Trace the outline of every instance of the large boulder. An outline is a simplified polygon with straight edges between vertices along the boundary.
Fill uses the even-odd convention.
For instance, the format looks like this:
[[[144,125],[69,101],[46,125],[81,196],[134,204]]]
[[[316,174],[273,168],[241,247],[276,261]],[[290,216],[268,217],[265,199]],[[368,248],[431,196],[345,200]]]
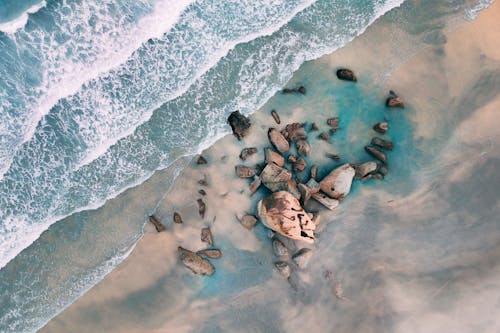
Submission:
[[[286,237],[297,240],[301,240],[309,243],[313,243],[315,238],[313,233],[316,227],[312,220],[302,207],[297,199],[291,193],[284,191],[276,192],[258,202],[258,210],[259,218],[265,226]]]
[[[322,191],[332,198],[340,200],[342,199],[349,193],[355,172],[354,168],[348,164],[344,164],[330,172],[320,183],[320,187]]]
[[[211,263],[207,259],[203,258],[199,255],[189,250],[183,248],[179,246],[178,249],[179,258],[186,267],[190,269],[193,273],[197,274],[206,275],[212,275],[215,271],[215,269]]]
[[[239,140],[240,140],[245,136],[247,135],[251,125],[249,118],[248,118],[243,115],[238,111],[233,111],[228,118],[228,121],[232,129],[233,133],[237,138]]]

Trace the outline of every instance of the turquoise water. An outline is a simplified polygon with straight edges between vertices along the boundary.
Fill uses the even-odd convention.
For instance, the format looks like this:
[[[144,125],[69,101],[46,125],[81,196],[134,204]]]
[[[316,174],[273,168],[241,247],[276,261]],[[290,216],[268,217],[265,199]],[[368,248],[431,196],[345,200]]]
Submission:
[[[0,328],[7,332],[34,331],[99,280],[122,260],[140,236],[144,219],[172,183],[164,180],[164,187],[145,198],[131,190],[109,203],[115,209],[130,210],[129,218],[113,225],[113,214],[99,209],[106,201],[143,182],[160,169],[172,179],[188,162],[182,157],[193,155],[227,133],[226,118],[236,108],[249,115],[275,94],[304,62],[339,48],[361,33],[379,16],[399,5],[399,1],[243,1],[232,3],[214,1],[180,2],[144,0],[91,2],[77,1],[48,1],[15,31],[0,32],[0,101],[0,267],[0,282],[4,287],[0,293]],[[345,161],[368,158],[362,146],[369,141],[368,130],[357,125],[386,119],[396,124],[389,137],[397,143],[395,151],[389,154],[390,167],[398,171],[388,177],[393,183],[404,183],[395,190],[405,193],[415,186],[408,179],[412,171],[429,162],[412,140],[413,128],[405,113],[392,113],[379,105],[385,94],[378,86],[361,81],[359,86],[344,84],[329,87],[331,76],[321,76],[323,68],[305,65],[301,80],[318,95],[312,100],[329,98],[332,108],[339,110],[342,130],[335,135],[339,152]],[[439,29],[454,15],[462,17],[466,9],[474,8],[475,2],[453,1],[429,8],[430,2],[408,2],[388,15],[388,19],[401,23],[402,28],[426,44],[439,43]],[[8,2],[1,1],[0,23],[23,14],[34,3]],[[350,126],[366,133],[366,138],[360,137],[355,148],[346,140]],[[278,107],[287,107],[287,101],[278,100]],[[391,160],[392,154],[404,157]],[[68,216],[63,223],[53,223]]]

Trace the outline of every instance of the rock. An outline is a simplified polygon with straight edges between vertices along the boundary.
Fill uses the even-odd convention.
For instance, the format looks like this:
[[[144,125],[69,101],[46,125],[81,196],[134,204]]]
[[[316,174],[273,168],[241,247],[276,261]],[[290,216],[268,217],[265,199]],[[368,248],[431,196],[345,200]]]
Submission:
[[[321,204],[330,210],[333,210],[338,207],[339,203],[340,203],[339,200],[331,198],[320,192],[318,192],[312,194],[312,198],[313,198]]]
[[[312,219],[313,223],[317,226],[319,225],[321,220],[321,216],[318,214],[316,214]]]
[[[336,127],[337,128],[330,128],[329,131],[330,135],[334,135],[340,128]]]
[[[289,89],[291,88],[284,88],[282,91],[283,94],[293,94],[295,93],[306,94],[306,88],[303,86],[298,87],[300,88]]]
[[[207,164],[207,160],[201,155],[199,155],[197,159],[197,162],[195,162],[199,165]]]
[[[297,199],[291,193],[284,191],[276,192],[258,202],[258,211],[259,217],[263,224],[269,228],[288,238],[304,241],[310,243],[314,243],[314,231],[316,227],[302,207]]]
[[[307,265],[313,253],[311,249],[306,248],[302,248],[293,255],[292,259],[295,263],[300,269],[304,269]]]
[[[384,176],[380,173],[374,173],[372,176],[373,178],[379,180],[383,180]]]
[[[311,193],[316,193],[320,191],[320,185],[315,179],[311,178],[311,180],[310,178],[306,184],[306,185],[309,189]]]
[[[307,166],[307,164],[305,160],[301,157],[299,157],[296,161],[293,166],[294,171],[298,172],[302,172]]]
[[[201,188],[198,192],[199,194],[205,196],[206,195],[206,191],[202,189]]]
[[[262,182],[267,188],[273,192],[287,190],[289,186],[289,182],[291,179],[291,173],[286,169],[282,168],[272,163],[266,165],[260,176]]]
[[[157,232],[161,232],[165,230],[165,226],[153,215],[151,215],[150,217],[149,215],[149,220],[154,226]]]
[[[300,200],[301,196],[299,189],[298,191],[298,186],[296,182],[292,179],[288,181],[286,191],[287,191],[291,194],[298,200]]]
[[[177,212],[174,212],[173,217],[173,219],[174,223],[178,224],[182,224],[183,222],[181,215]]]
[[[281,261],[275,263],[275,266],[278,271],[283,277],[288,279],[289,278],[291,274],[291,269],[287,262]]]
[[[307,156],[310,152],[311,148],[310,144],[306,141],[302,139],[296,142],[296,146],[298,154]]]
[[[365,151],[372,156],[379,160],[385,164],[387,163],[387,158],[385,153],[381,151],[377,148],[373,146],[365,146]]]
[[[208,186],[208,180],[206,174],[205,174],[203,179],[199,180],[198,179],[198,184],[202,185],[203,186]]]
[[[206,210],[206,205],[203,201],[202,199],[197,199],[198,206],[199,210],[199,214],[203,220]]]
[[[213,259],[218,259],[222,257],[222,251],[218,249],[206,249],[195,252],[197,255],[202,256]]]
[[[310,131],[317,131],[319,129],[315,122],[314,121],[311,125],[311,127]]]
[[[392,151],[394,147],[393,143],[391,141],[382,139],[377,137],[373,137],[371,141],[371,144],[387,150],[391,150]]]
[[[320,139],[328,142],[330,141],[330,137],[326,132],[322,132],[318,137]]]
[[[288,160],[288,162],[292,164],[296,162],[297,162],[297,157],[293,155],[289,155]]]
[[[357,82],[357,79],[353,71],[345,68],[341,68],[336,71],[336,74],[338,78],[338,79],[347,81],[356,82]]]
[[[311,173],[310,175],[311,179],[316,179],[317,177],[318,167],[317,165],[313,165],[311,168]]]
[[[235,166],[235,171],[236,175],[240,178],[251,178],[255,176],[256,175],[258,170],[254,167],[249,167],[242,165],[239,165]]]
[[[251,215],[244,215],[241,219],[237,218],[241,225],[245,228],[249,230],[253,229],[258,220],[255,216]]]
[[[277,124],[280,124],[281,122],[279,114],[274,110],[271,110],[271,114],[274,120]]]
[[[301,196],[302,203],[304,206],[307,205],[307,204],[311,197],[311,193],[312,195],[310,188],[304,184],[298,184],[298,188],[300,192]]]
[[[339,123],[339,119],[338,117],[335,117],[327,119],[327,124],[332,127],[338,127]]]
[[[288,256],[288,250],[282,241],[278,239],[274,239],[272,243],[273,249],[274,254],[278,257],[284,256]]]
[[[387,107],[396,108],[394,107],[404,108],[404,104],[402,100],[395,92],[391,90],[389,93],[389,95],[386,101],[386,105]]]
[[[372,161],[369,161],[356,166],[355,171],[355,178],[357,179],[361,179],[365,177],[371,173],[377,170],[378,166],[376,162]]]
[[[379,122],[373,126],[373,130],[379,133],[384,134],[388,129],[388,123],[386,122]]]
[[[252,182],[249,186],[249,191],[250,189],[251,194],[255,193],[261,185],[262,183],[262,182],[260,178],[261,177],[255,176],[253,181]]]
[[[306,88],[304,86],[300,86],[297,90],[298,92],[302,94],[306,94]]]
[[[244,148],[241,152],[239,156],[241,160],[245,161],[247,159],[251,156],[257,153],[258,151],[258,149],[254,147],[250,147],[252,148]]]
[[[285,138],[279,131],[274,128],[270,128],[268,132],[268,136],[270,141],[276,149],[278,152],[282,153],[287,152],[290,148],[288,141]]]
[[[307,134],[302,123],[293,123],[292,124],[288,124],[282,132],[282,135],[287,139],[291,141],[294,141],[307,138]]]
[[[329,173],[320,183],[320,187],[323,192],[332,198],[337,199],[342,199],[349,193],[355,172],[354,168],[350,164],[345,164],[336,168]]]
[[[273,163],[281,167],[285,164],[285,159],[278,153],[277,153],[270,148],[266,148],[265,151],[265,160],[266,164]]]
[[[339,161],[340,160],[340,156],[336,154],[329,153],[325,153],[325,156],[335,161]]]
[[[201,241],[205,242],[206,243],[210,246],[214,245],[213,244],[213,237],[211,231],[209,227],[204,227],[206,228],[202,228],[200,238],[201,236]]]
[[[228,121],[232,129],[233,133],[237,138],[239,140],[240,140],[247,135],[251,126],[250,120],[239,112],[240,111],[235,111],[230,114]]]
[[[197,274],[206,275],[212,275],[215,271],[215,269],[211,263],[206,259],[189,250],[183,248],[179,246],[178,249],[179,258],[186,267],[190,269],[193,273]]]
[[[387,175],[389,171],[387,167],[388,166],[381,166],[378,171],[384,176],[386,176]]]

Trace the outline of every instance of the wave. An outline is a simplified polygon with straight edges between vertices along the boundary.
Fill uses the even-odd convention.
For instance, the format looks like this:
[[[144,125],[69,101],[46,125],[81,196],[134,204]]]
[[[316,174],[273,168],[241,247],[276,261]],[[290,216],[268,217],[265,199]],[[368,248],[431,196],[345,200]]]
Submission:
[[[0,22],[0,32],[8,34],[12,34],[21,29],[25,26],[28,21],[29,15],[38,12],[42,8],[46,6],[45,0],[44,0],[39,3],[33,5],[27,9],[14,19],[4,22]]]

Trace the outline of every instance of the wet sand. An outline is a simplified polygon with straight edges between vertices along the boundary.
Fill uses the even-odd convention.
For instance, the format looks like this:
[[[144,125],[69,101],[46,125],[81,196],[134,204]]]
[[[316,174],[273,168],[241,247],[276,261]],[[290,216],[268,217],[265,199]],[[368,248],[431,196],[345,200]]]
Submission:
[[[268,111],[276,107],[283,123],[314,121],[326,130],[325,120],[332,115],[329,99],[306,100],[311,96],[276,96],[251,117],[253,125],[251,134],[240,143],[230,134],[204,152],[208,165],[191,164],[177,179],[171,192],[158,205],[155,214],[167,227],[167,232],[157,234],[152,225],[146,225],[146,233],[126,260],[102,281],[44,327],[41,332],[296,332],[307,330],[313,332],[500,332],[500,227],[497,221],[500,205],[498,166],[500,159],[500,95],[500,4],[498,0],[472,22],[445,34],[447,43],[429,46],[396,69],[380,57],[389,52],[390,41],[372,43],[385,27],[376,25],[346,47],[302,67],[289,85],[305,81],[311,95],[316,87],[311,76],[314,68],[331,69],[330,79],[337,84],[333,69],[340,65],[354,68],[360,79],[357,85],[373,92],[381,102],[389,89],[395,89],[410,107],[403,110],[414,127],[412,138],[416,149],[426,150],[423,160],[412,160],[412,152],[406,152],[403,165],[422,164],[412,176],[413,187],[408,191],[392,191],[391,176],[380,183],[362,184],[332,213],[313,205],[310,210],[321,210],[321,219],[312,262],[305,271],[295,271],[296,291],[275,270],[269,233],[261,224],[251,231],[242,228],[235,216],[255,212],[256,202],[266,193],[260,192],[250,197],[247,181],[234,177],[234,166],[241,163],[238,156],[243,147],[259,147],[259,153],[244,164],[251,165],[264,159],[262,147],[267,145],[267,127],[275,125]],[[217,270],[213,277],[195,276],[178,262],[176,249],[178,245],[195,250],[206,247],[200,240],[200,229],[205,226],[211,226],[216,247],[223,250],[223,258],[212,261]],[[336,164],[324,156],[324,152],[335,152],[336,145],[313,139],[311,159],[319,163],[324,174]],[[348,145],[366,142],[374,133],[370,131],[371,124],[351,122],[345,130]],[[200,219],[196,201],[200,187],[208,193],[203,198],[208,208],[205,218]],[[178,210],[184,221],[183,225],[174,224],[171,217]],[[202,187],[197,182],[206,173],[209,187]],[[347,299],[334,296],[340,285]],[[333,271],[334,281],[324,278],[325,271]],[[291,248],[304,245],[290,243]]]

